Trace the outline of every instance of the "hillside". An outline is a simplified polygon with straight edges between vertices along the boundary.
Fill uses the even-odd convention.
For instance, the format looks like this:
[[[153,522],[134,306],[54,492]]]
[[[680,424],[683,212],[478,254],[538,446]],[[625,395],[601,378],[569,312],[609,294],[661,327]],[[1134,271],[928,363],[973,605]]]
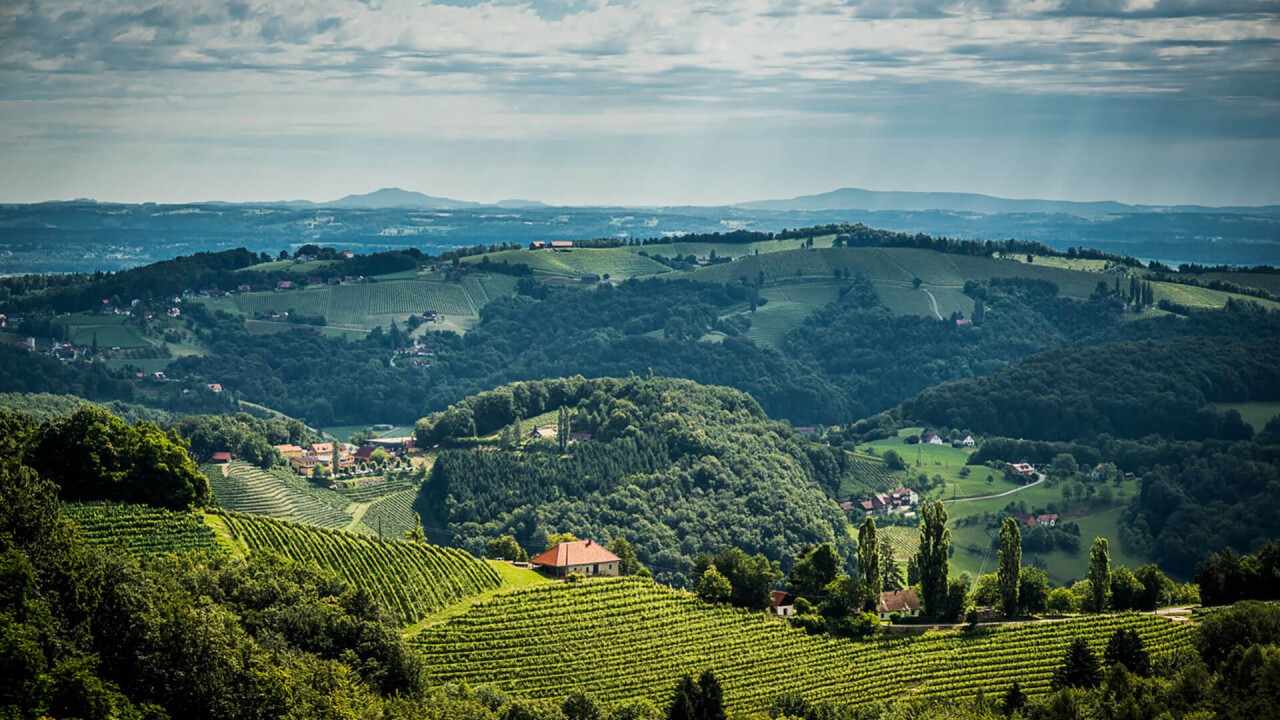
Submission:
[[[62,513],[79,527],[91,544],[108,547],[121,547],[131,553],[148,556],[172,552],[202,551],[213,552],[218,548],[214,533],[198,512],[176,512],[147,506],[118,503],[69,503],[62,506]]]
[[[690,594],[670,590],[638,578],[550,585],[504,592],[459,617],[427,629],[410,640],[426,659],[430,676],[438,682],[465,680],[472,685],[491,684],[517,697],[556,699],[578,689],[619,700],[646,699],[662,707],[679,675],[713,669],[724,686],[727,709],[742,713],[767,709],[774,698],[792,691],[812,702],[831,700],[843,704],[864,705],[892,698],[971,698],[979,693],[998,698],[1015,680],[1030,695],[1044,694],[1070,640],[1084,637],[1098,653],[1116,628],[1135,628],[1155,658],[1189,648],[1190,628],[1162,618],[1135,615],[1091,617],[973,633],[947,632],[860,642],[812,636],[768,616],[706,605]]]
[[[741,392],[664,378],[575,379],[520,383],[481,394],[420,422],[416,433],[422,445],[453,444],[477,434],[491,439],[475,449],[442,449],[418,502],[426,518],[433,511],[444,514],[453,543],[477,553],[496,535],[511,533],[530,551],[541,551],[548,533],[567,532],[604,543],[616,536],[624,536],[659,579],[678,584],[686,584],[689,565],[699,551],[718,551],[734,546],[787,564],[806,545],[832,541],[848,553],[852,547],[845,518],[828,494],[837,491],[849,469],[840,455],[823,446],[803,440],[786,425],[768,419],[755,401]],[[516,440],[506,426],[563,407],[577,433],[589,434],[561,449],[554,440]]]
[[[353,586],[368,592],[371,597],[405,623],[411,623],[471,596],[499,587],[503,580],[490,565],[460,550],[407,541],[381,541],[339,531],[320,529],[272,519],[228,513],[211,518],[211,522],[224,530],[236,543],[249,552],[270,551],[299,562],[314,562]]]

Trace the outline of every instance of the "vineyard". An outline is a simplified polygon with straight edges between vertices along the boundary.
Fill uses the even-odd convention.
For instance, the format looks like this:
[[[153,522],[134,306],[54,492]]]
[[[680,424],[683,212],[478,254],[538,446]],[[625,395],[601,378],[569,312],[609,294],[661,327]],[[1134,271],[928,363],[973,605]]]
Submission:
[[[877,536],[879,542],[886,543],[893,549],[894,559],[900,562],[905,562],[918,551],[919,543],[919,532],[917,528],[897,526],[878,527]]]
[[[384,538],[400,538],[414,527],[414,515],[413,504],[417,496],[417,490],[409,487],[374,501],[363,516],[361,523],[375,534],[380,531]]]
[[[228,512],[223,519],[232,536],[250,551],[272,551],[301,562],[311,561],[333,572],[352,585],[366,590],[384,607],[398,615],[402,622],[411,623],[470,596],[499,587],[502,583],[498,574],[486,563],[461,550],[405,541],[380,542],[376,539],[335,530],[308,527],[297,524]]]
[[[96,545],[113,546],[117,545],[134,554],[148,556],[171,552],[201,551],[214,552],[217,548],[214,532],[203,521],[199,514],[174,512],[148,506],[117,503],[68,503],[63,506],[62,513],[79,526],[88,541]]]
[[[1136,629],[1155,658],[1190,644],[1190,629],[1161,618],[1137,615],[1090,617],[968,633],[948,631],[859,642],[809,635],[767,615],[705,605],[690,594],[663,588],[644,579],[627,579],[544,585],[502,592],[454,620],[426,629],[411,640],[428,661],[429,673],[437,682],[463,680],[473,684],[492,684],[517,697],[559,699],[578,689],[618,700],[645,698],[662,705],[681,674],[713,669],[724,685],[726,707],[732,712],[763,711],[778,694],[797,692],[810,700],[862,704],[904,695],[962,697],[1000,695],[1016,680],[1030,694],[1045,693],[1071,639],[1084,636],[1099,654],[1112,633],[1120,627]]]
[[[337,493],[313,486],[285,469],[264,470],[244,461],[231,461],[224,476],[222,466],[208,465],[201,468],[209,478],[215,504],[226,510],[286,519],[323,527],[337,528],[346,527],[352,519],[344,510],[350,501]]]
[[[576,278],[588,272],[600,275],[609,274],[612,280],[670,272],[670,268],[652,259],[640,256],[626,248],[580,248],[567,252],[511,250],[464,258],[463,263],[479,263],[487,256],[491,262],[518,264],[526,264],[536,273],[565,277]]]

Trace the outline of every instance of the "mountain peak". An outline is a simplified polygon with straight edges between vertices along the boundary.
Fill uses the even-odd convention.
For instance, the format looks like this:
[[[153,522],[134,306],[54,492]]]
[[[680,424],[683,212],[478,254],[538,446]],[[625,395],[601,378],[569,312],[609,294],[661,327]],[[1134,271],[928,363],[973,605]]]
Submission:
[[[321,204],[323,207],[384,209],[395,208],[422,209],[453,209],[479,207],[478,203],[433,196],[396,187],[385,187],[366,194],[351,194],[337,200]]]

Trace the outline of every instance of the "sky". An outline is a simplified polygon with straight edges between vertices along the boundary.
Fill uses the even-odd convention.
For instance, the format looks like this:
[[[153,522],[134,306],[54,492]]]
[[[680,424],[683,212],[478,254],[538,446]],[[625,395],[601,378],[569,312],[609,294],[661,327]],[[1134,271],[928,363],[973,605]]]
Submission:
[[[326,200],[390,185],[463,200],[535,199],[559,204],[710,205],[822,192],[845,186],[884,190],[979,192],[1006,197],[1225,205],[1280,203],[1280,0],[748,0],[733,3],[692,0],[447,0],[181,0],[0,0],[0,202],[80,198],[134,202]]]

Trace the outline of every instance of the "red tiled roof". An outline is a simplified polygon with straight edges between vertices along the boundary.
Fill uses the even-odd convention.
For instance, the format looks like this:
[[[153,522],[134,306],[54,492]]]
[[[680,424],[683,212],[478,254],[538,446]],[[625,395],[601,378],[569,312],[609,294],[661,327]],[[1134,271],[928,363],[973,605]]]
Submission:
[[[531,559],[530,563],[544,566],[559,567],[619,561],[617,556],[602,546],[590,540],[562,543]]]
[[[231,459],[231,453],[227,451],[222,451],[218,452],[214,452],[211,459],[215,462],[229,462]]]
[[[315,443],[310,446],[310,451],[314,454],[331,454],[334,449],[333,443]]]
[[[907,589],[898,591],[888,591],[881,594],[878,606],[879,612],[900,612],[904,610],[917,611],[921,610],[921,605],[914,591]]]
[[[783,605],[790,605],[790,594],[785,591],[779,590],[770,590],[771,600],[771,607],[777,607]]]

